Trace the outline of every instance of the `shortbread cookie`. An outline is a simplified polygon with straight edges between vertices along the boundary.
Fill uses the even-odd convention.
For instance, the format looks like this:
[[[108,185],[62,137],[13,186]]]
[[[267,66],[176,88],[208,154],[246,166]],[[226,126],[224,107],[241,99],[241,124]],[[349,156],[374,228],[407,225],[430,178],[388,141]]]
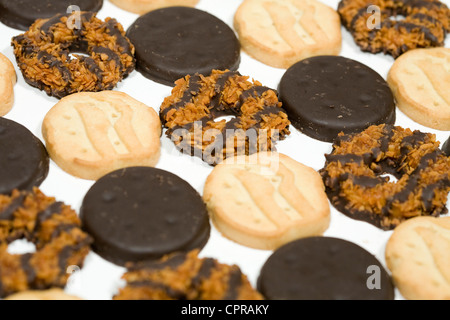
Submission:
[[[412,300],[450,300],[450,217],[435,218],[433,217],[416,217],[401,224],[395,229],[387,244],[385,252],[387,267],[391,270],[393,279],[397,287],[404,298]]]
[[[11,109],[13,105],[14,101],[14,86],[17,80],[16,73],[13,65],[7,57],[0,53],[0,116],[6,115]]]
[[[52,159],[65,171],[74,176],[85,179],[96,180],[107,173],[123,167],[134,166],[155,166],[160,156],[160,146],[161,124],[158,116],[155,110],[121,92],[111,91],[104,91],[97,93],[79,93],[68,96],[60,100],[46,115],[43,122],[42,131],[48,151]]]
[[[141,15],[150,11],[165,7],[174,6],[187,6],[194,7],[200,0],[109,0],[114,4],[120,8],[127,11],[135,13]]]
[[[275,153],[260,153],[249,156],[239,156],[227,159],[222,163],[215,167],[207,179],[204,189],[203,197],[213,222],[217,228],[224,236],[241,244],[254,248],[272,250],[292,240],[303,237],[322,234],[329,227],[330,213],[329,205],[320,176],[315,170],[297,162],[286,155]]]
[[[76,296],[65,293],[63,289],[59,288],[53,288],[46,290],[34,290],[26,291],[14,294],[9,296],[4,299],[6,300],[83,300]]]
[[[339,14],[333,9],[317,0],[245,0],[237,10],[234,19],[234,26],[238,34],[243,49],[252,57],[270,66],[281,68],[287,68],[296,62],[311,56],[322,55],[339,55],[341,48],[341,31]]]
[[[388,74],[387,81],[394,95],[400,110],[413,120],[420,124],[434,129],[443,130],[450,130],[450,48],[431,48],[429,49],[418,49],[409,51],[401,56],[395,61]]]

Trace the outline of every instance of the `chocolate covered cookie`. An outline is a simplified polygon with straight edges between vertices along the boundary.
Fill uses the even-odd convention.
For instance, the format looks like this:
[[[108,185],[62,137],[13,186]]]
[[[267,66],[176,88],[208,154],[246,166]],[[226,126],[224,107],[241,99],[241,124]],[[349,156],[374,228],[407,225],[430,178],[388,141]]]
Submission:
[[[47,176],[49,169],[49,156],[42,142],[26,128],[17,122],[4,118],[0,117],[0,194],[10,194],[14,189],[25,190],[30,190],[35,186],[39,186]]]
[[[163,170],[150,167],[131,167],[115,171],[99,179],[86,194],[81,207],[80,214],[85,230],[94,237],[93,250],[105,259],[120,265],[131,262],[161,258],[163,255],[178,251],[186,251],[204,246],[209,238],[210,228],[208,213],[200,195],[186,181],[171,173]]]
[[[281,79],[279,86],[280,98],[293,126],[305,134],[315,139],[328,142],[332,142],[340,132],[351,133],[362,131],[371,125],[384,123],[393,124],[395,120],[395,105],[393,95],[385,80],[376,72],[367,66],[354,60],[338,56],[317,56],[300,61],[288,69]]]
[[[72,10],[79,9],[82,11],[87,11],[96,12],[100,10],[103,4],[103,0],[42,0],[38,1],[34,0],[0,0],[0,21],[9,27],[25,31],[38,19],[44,19],[49,18],[57,14],[72,13],[68,6],[72,6]]]
[[[450,157],[450,136],[449,139],[443,144],[442,149],[445,154]]]
[[[258,280],[257,288],[268,300],[394,300],[394,288],[389,275],[376,257],[361,247],[349,241],[330,237],[311,237],[294,241],[281,247],[272,254],[262,267]]]
[[[169,7],[152,11],[139,17],[127,30],[127,35],[136,47],[137,70],[146,77],[157,82],[172,86],[176,80],[197,73],[207,76],[214,69],[236,71],[240,62],[240,44],[233,30],[223,21],[208,13],[194,8],[186,7]]]

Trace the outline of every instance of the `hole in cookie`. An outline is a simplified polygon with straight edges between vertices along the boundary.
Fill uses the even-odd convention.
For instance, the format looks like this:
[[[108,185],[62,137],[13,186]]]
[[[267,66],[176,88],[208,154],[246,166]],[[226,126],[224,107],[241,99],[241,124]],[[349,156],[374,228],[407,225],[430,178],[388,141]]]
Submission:
[[[224,121],[228,122],[233,119],[237,117],[230,115],[226,116],[222,116],[215,119],[214,118],[214,122],[219,122],[223,120],[226,120]]]
[[[91,56],[83,52],[70,52],[69,54],[69,58],[72,59],[78,59],[77,56],[89,57]]]
[[[381,175],[380,176],[380,177],[384,178],[388,178],[386,179],[390,182],[397,182],[398,180],[395,176],[391,174],[386,173]]]
[[[33,243],[28,241],[25,239],[19,239],[12,242],[8,245],[7,252],[10,254],[20,254],[35,253],[36,251],[36,247]]]
[[[389,17],[389,20],[394,21],[401,21],[405,19],[406,17],[402,15],[393,15]]]

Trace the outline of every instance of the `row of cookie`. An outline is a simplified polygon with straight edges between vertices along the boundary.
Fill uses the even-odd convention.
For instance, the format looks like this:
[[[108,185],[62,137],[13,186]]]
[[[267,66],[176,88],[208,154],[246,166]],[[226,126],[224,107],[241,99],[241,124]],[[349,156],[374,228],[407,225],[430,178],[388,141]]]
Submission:
[[[160,239],[176,235],[176,242],[190,233],[186,228],[194,223],[190,218],[185,228],[171,227],[180,223],[180,214],[173,216],[173,206],[162,209],[170,215],[154,221],[153,230],[158,229],[158,235],[151,234],[155,247],[151,247],[148,242],[143,243],[132,233],[142,231],[140,226],[134,222],[136,215],[121,214],[116,209],[110,218],[118,224],[109,233],[112,239],[102,239],[98,244],[99,234],[108,233],[97,218],[104,221],[108,220],[102,209],[114,207],[113,202],[122,209],[141,211],[150,206],[138,195],[133,195],[138,204],[127,201],[126,196],[118,186],[134,189],[128,180],[141,185],[148,177],[156,180],[173,194],[174,183],[183,181],[163,171],[155,172],[151,168],[133,167],[105,177],[104,183],[92,188],[83,202],[81,217],[85,223],[84,228],[94,232],[93,249],[102,256],[123,264],[124,258],[137,260],[126,264],[128,270],[123,276],[127,283],[125,287],[120,288],[114,299],[230,299],[390,299],[394,299],[394,287],[389,274],[375,257],[357,245],[341,239],[318,236],[289,241],[275,250],[261,268],[256,292],[237,266],[224,265],[211,258],[198,258],[198,249],[184,247],[155,260],[153,253],[161,254],[161,246],[167,249]],[[69,276],[66,269],[75,265],[82,267],[84,258],[89,251],[90,236],[82,231],[76,213],[64,204],[42,194],[37,188],[32,192],[14,192],[11,197],[0,196],[0,214],[2,218],[2,244],[0,252],[0,285],[2,297],[18,291],[6,299],[47,299],[63,299],[68,298],[59,290],[39,291],[50,287],[64,287]],[[406,299],[449,299],[450,288],[445,280],[448,261],[445,250],[450,232],[449,218],[417,217],[409,220],[398,227],[388,241],[385,254],[388,267],[392,272],[394,283]],[[36,244],[37,252],[23,255],[12,255],[7,252],[7,243],[24,235]],[[143,249],[152,251],[148,257],[142,259]],[[121,239],[112,231],[125,233],[125,239]],[[197,240],[188,245],[203,247]],[[189,206],[194,205],[195,199],[190,198]],[[107,186],[107,182],[114,183],[113,189]],[[98,211],[95,218],[92,212],[93,208]],[[182,235],[172,233],[176,228]],[[163,223],[165,232],[159,228]]]
[[[329,54],[339,54],[341,47],[341,35],[340,28],[341,22],[352,34],[357,44],[362,50],[374,53],[383,52],[396,57],[411,49],[426,47],[442,46],[447,32],[450,30],[449,8],[439,0],[427,1],[341,0],[336,10],[315,0],[302,1],[296,0],[266,0],[262,3],[257,0],[245,0],[236,11],[234,18],[234,25],[244,50],[257,59],[271,66],[286,68],[300,60],[314,55]],[[0,20],[10,26],[25,30],[37,19],[48,18],[56,14],[66,13],[67,7],[74,4],[84,11],[98,11],[102,6],[102,0],[79,1],[75,3],[64,1],[47,1],[45,10],[38,10],[35,2],[23,1],[17,4],[11,4],[4,0],[0,4]],[[134,1],[112,0],[114,4],[125,10],[143,15],[159,8],[173,6],[195,6],[199,0],[182,1],[174,0],[154,1],[156,0]],[[403,15],[404,19],[398,21],[391,18]],[[265,33],[265,38],[259,35]],[[185,29],[180,25],[180,30]]]

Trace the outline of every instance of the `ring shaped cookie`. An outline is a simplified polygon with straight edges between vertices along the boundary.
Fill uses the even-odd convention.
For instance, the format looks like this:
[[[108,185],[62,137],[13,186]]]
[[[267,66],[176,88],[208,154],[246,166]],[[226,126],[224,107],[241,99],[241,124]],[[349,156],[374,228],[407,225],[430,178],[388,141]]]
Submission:
[[[335,10],[319,1],[311,0],[244,0],[234,15],[234,26],[239,36],[239,40],[243,49],[256,59],[270,66],[280,68],[288,68],[296,62],[309,57],[319,55],[338,55],[341,49],[341,25],[339,16]]]
[[[25,33],[13,38],[12,43],[17,62],[26,82],[32,86],[45,91],[48,95],[60,98],[78,92],[93,92],[112,89],[123,79],[134,70],[135,65],[134,54],[134,47],[126,37],[122,26],[114,19],[108,18],[104,21],[97,18],[94,12],[75,12],[67,15],[59,14],[49,19],[37,20]],[[80,52],[86,55],[75,54]]]
[[[290,132],[288,128],[290,123],[285,112],[281,107],[276,91],[261,85],[258,81],[250,82],[247,76],[241,76],[238,72],[213,70],[212,74],[208,77],[198,74],[179,79],[170,97],[166,97],[160,108],[160,117],[164,126],[168,128],[166,133],[181,152],[200,157],[204,161],[211,165],[215,165],[227,157],[242,154],[250,154],[260,151],[272,150],[276,141],[284,139]],[[226,115],[235,117],[228,121],[224,119],[215,122],[215,119]]]
[[[448,268],[450,261],[450,217],[416,217],[401,224],[396,228],[387,243],[385,251],[386,264],[391,271],[394,282],[403,297],[410,300],[450,300],[450,269]]]
[[[250,156],[240,156],[232,158],[228,158],[222,163],[215,167],[208,177],[204,188],[203,197],[213,222],[219,231],[226,237],[240,244],[259,249],[272,250],[290,241],[307,236],[321,235],[328,227],[330,219],[330,210],[323,183],[320,176],[315,170],[297,162],[286,155],[275,153],[258,153]]]
[[[11,196],[0,195],[0,297],[4,297],[20,291],[45,289],[55,287],[64,287],[70,274],[66,269],[70,266],[82,267],[85,256],[89,253],[90,249],[91,238],[81,230],[81,224],[76,212],[62,202],[58,202],[53,198],[46,196],[36,187],[33,191],[14,191]],[[22,237],[36,245],[36,252],[23,254],[11,254],[7,251],[9,243]]]
[[[42,132],[50,156],[58,166],[71,175],[88,180],[96,180],[105,174],[120,168],[131,166],[155,166],[160,156],[160,145],[161,123],[155,110],[123,93],[116,91],[105,91],[94,93],[81,93],[73,94],[62,99],[48,112],[43,121]]]
[[[326,163],[324,168],[320,171],[326,187],[326,191],[331,202],[338,210],[352,218],[366,221],[384,230],[393,229],[404,220],[418,216],[438,216],[447,212],[446,204],[448,194],[450,190],[450,159],[439,148],[439,144],[433,134],[414,131],[391,125],[380,125],[370,127],[361,133],[350,135],[340,135],[334,144],[331,154],[326,155]],[[398,181],[392,181],[384,174],[389,174],[395,177]]]
[[[14,101],[14,85],[16,84],[17,78],[15,70],[13,65],[7,57],[0,53],[0,116],[6,115],[11,109],[13,105]]]
[[[443,46],[446,34],[450,29],[450,9],[443,3],[437,0],[424,1],[420,0],[342,0],[337,7],[343,24],[352,34],[355,41],[362,50],[373,53],[383,52],[392,55],[395,59],[407,51],[415,48],[434,47]],[[400,19],[397,17],[405,17]]]
[[[399,109],[414,121],[428,127],[439,130],[450,130],[450,48],[428,48],[411,50],[395,60],[388,74],[387,81],[393,93]]]
[[[175,6],[185,6],[194,7],[200,0],[110,0],[111,3],[124,10],[135,13],[141,15],[153,10],[166,7]]]

